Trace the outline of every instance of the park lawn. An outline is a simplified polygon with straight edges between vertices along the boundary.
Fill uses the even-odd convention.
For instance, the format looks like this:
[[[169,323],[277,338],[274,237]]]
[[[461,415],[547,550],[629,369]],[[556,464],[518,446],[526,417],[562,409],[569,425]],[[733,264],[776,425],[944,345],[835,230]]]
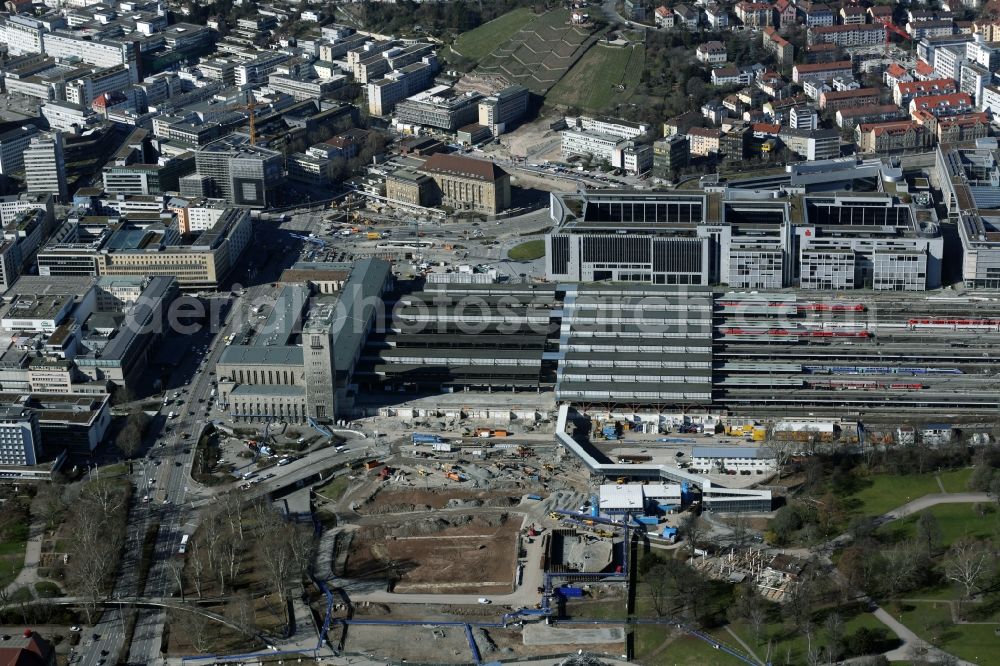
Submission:
[[[635,629],[635,659],[645,666],[701,666],[710,665],[726,666],[745,663],[723,651],[714,648],[702,640],[685,635],[675,637],[664,649],[652,655],[666,639],[670,630],[667,626],[651,625],[637,625]],[[739,646],[726,643],[735,649],[739,649]]]
[[[517,8],[468,32],[460,34],[452,46],[453,50],[463,57],[478,61],[487,55],[500,45],[506,41],[532,20],[534,16],[528,8]]]
[[[772,641],[771,654],[773,663],[789,663],[793,664],[806,663],[808,644],[807,638],[795,629],[779,621],[770,623],[764,627],[761,633],[761,644],[755,644],[750,626],[743,622],[734,623],[729,626],[756,652],[766,651],[768,639]],[[848,637],[862,628],[883,630],[890,640],[896,640],[895,634],[870,613],[862,612],[848,618],[844,618],[844,635]],[[822,643],[825,638],[821,630],[818,634],[818,640]],[[822,627],[822,621],[817,619],[815,623],[817,627]]]
[[[987,538],[994,534],[1000,523],[1000,512],[994,511],[981,516],[973,510],[974,504],[970,503],[936,505],[898,521],[886,525],[882,530],[899,540],[914,537],[916,530],[916,523],[921,513],[929,512],[936,518],[940,527],[943,547],[947,548],[963,536],[970,536],[978,538]]]
[[[569,600],[566,604],[566,614],[575,619],[590,619],[601,620],[624,621],[626,617],[624,599],[609,599],[605,600],[593,600],[581,601]]]
[[[26,533],[25,538],[7,541],[0,543],[0,588],[4,588],[14,581],[14,580],[23,568],[24,562],[26,543]]]
[[[596,45],[588,50],[551,90],[545,98],[548,103],[580,108],[590,111],[601,111],[610,109],[614,105],[623,102],[634,93],[638,86],[644,63],[644,46],[619,48]],[[616,90],[617,85],[625,85],[625,91]]]
[[[516,261],[523,261],[539,259],[545,255],[545,242],[541,239],[524,242],[511,248],[508,252],[509,258]]]
[[[347,474],[336,477],[326,484],[320,487],[315,490],[316,494],[321,496],[328,500],[335,502],[341,498],[348,488],[349,482]]]
[[[961,469],[945,471],[938,474],[946,491],[950,493],[959,493],[968,491],[968,482],[972,472],[972,468],[965,468]]]
[[[951,611],[947,603],[911,603],[906,606],[901,614],[902,623],[922,638],[960,658],[976,664],[996,664],[997,637],[995,631],[999,624],[952,624]]]
[[[927,474],[895,475],[876,475],[860,479],[861,489],[848,496],[849,508],[858,515],[869,516],[880,516],[910,501],[925,495],[941,493],[933,472]]]

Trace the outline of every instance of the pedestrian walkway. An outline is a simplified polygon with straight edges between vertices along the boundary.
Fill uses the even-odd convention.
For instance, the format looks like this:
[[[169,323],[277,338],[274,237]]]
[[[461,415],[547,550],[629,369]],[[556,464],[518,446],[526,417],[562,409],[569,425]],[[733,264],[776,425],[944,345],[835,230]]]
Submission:
[[[45,580],[39,574],[42,545],[45,530],[43,524],[32,522],[29,528],[29,534],[25,549],[25,557],[22,569],[11,583],[6,586],[4,593],[7,599],[19,589],[28,589],[32,597],[36,597],[36,584]]]

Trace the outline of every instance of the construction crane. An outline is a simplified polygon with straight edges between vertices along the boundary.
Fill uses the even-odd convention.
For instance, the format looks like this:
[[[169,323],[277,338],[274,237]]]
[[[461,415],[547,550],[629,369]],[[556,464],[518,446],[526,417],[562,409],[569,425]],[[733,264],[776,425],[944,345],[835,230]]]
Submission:
[[[249,142],[251,146],[256,146],[256,136],[255,115],[256,101],[252,92],[247,92],[247,104],[230,104],[225,107],[231,110],[244,110],[248,112],[249,136]]]
[[[888,55],[890,40],[890,32],[894,33],[901,37],[904,40],[908,40],[912,43],[912,36],[894,23],[891,18],[885,17],[880,17],[879,20],[886,29],[885,38],[885,54]]]

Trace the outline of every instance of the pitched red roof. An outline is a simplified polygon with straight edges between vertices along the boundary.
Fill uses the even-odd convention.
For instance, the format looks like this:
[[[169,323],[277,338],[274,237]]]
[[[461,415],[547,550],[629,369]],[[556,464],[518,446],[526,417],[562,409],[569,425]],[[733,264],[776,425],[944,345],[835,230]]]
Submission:
[[[917,61],[915,70],[917,74],[927,76],[933,74],[934,68],[927,63],[921,59]]]
[[[919,124],[911,120],[902,120],[898,121],[892,121],[880,123],[859,124],[859,132],[864,133],[873,132],[877,137],[886,134],[902,133],[910,130],[919,131],[917,128],[921,127]]]
[[[422,172],[456,176],[489,182],[493,182],[507,173],[492,161],[471,158],[458,155],[442,153],[436,153],[427,159],[420,168]]]
[[[804,63],[796,64],[794,68],[800,73],[823,72],[833,70],[852,70],[852,63],[849,59],[844,61],[840,61],[816,63]]]
[[[888,75],[894,78],[898,78],[902,76],[906,75],[907,71],[903,66],[897,63],[893,63],[888,66],[886,71]]]

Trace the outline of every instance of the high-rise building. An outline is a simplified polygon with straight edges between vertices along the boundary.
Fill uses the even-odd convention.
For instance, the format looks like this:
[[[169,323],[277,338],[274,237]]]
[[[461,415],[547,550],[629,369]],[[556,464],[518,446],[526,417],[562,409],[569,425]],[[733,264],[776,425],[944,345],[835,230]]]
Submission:
[[[36,465],[40,456],[41,448],[38,419],[33,411],[24,407],[16,405],[10,405],[0,409],[0,465],[16,465],[23,466]]]
[[[269,202],[273,192],[283,181],[283,158],[280,152],[249,144],[247,135],[234,134],[211,143],[198,150],[195,157],[197,176],[208,179],[211,191],[190,193],[216,197],[238,206],[265,207]],[[182,182],[182,194],[187,194]]]
[[[33,137],[24,154],[24,166],[28,193],[49,193],[62,201],[66,201],[68,197],[67,181],[63,151],[63,141],[60,131]]]

